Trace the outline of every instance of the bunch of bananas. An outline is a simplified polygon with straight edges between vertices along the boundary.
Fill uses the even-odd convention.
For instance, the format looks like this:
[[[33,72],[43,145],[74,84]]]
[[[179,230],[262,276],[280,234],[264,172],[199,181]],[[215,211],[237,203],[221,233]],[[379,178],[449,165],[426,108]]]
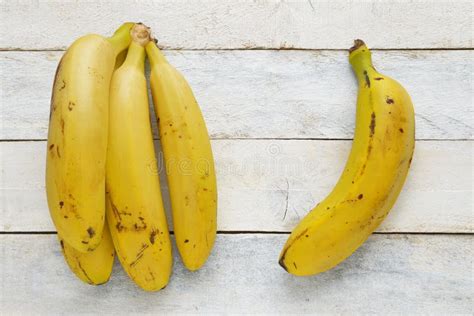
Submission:
[[[216,233],[217,192],[213,158],[207,129],[199,107],[186,80],[166,59],[155,44],[149,28],[140,23],[125,23],[109,39],[96,35],[87,35],[78,39],[67,49],[58,66],[54,81],[51,103],[46,166],[46,184],[48,204],[66,262],[77,277],[90,284],[101,284],[109,281],[116,252],[123,268],[132,280],[144,290],[155,291],[164,288],[169,280],[173,263],[172,250],[162,198],[149,113],[145,60],[147,54],[151,67],[150,83],[155,111],[157,117],[168,182],[176,244],[184,264],[190,270],[199,269],[206,261],[214,244]]]

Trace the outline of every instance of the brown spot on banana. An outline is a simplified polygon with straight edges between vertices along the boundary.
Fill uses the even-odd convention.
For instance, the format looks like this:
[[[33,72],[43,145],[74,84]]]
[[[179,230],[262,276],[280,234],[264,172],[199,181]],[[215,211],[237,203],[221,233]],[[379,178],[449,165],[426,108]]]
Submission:
[[[143,217],[139,216],[138,219],[139,219],[141,223],[140,224],[136,223],[134,223],[134,230],[137,231],[142,231],[146,229],[147,228],[147,224],[145,222]]]
[[[79,258],[76,257],[76,261],[80,270],[81,270],[83,274],[87,280],[88,283],[92,285],[95,283],[90,278],[82,266],[80,262]]]
[[[368,75],[367,71],[364,70],[364,75],[365,79],[366,87],[370,88],[370,79]]]
[[[155,279],[155,277],[153,273],[150,269],[149,267],[148,269],[150,277],[151,275],[151,280],[154,281]]]
[[[126,229],[125,228],[121,223],[120,220],[116,225],[117,226],[115,226],[118,232],[121,232]]]
[[[371,117],[371,121],[369,126],[370,132],[370,137],[372,137],[373,136],[375,132],[376,122],[376,116],[374,112],[372,112]]]
[[[120,222],[122,220],[120,214],[120,212],[119,212],[117,207],[116,206],[113,202],[110,196],[110,195],[108,196],[110,204],[112,208],[113,213],[117,220],[118,221]]]
[[[128,266],[133,267],[139,262],[139,260],[143,257],[145,250],[150,246],[146,244],[142,244],[142,247],[137,254],[137,255],[134,261]]]
[[[155,239],[157,234],[158,234],[158,232],[160,231],[156,230],[153,229],[150,234],[150,243],[153,244],[155,243]]]
[[[89,238],[93,238],[95,236],[95,232],[93,228],[91,227],[90,226],[87,230],[87,232],[89,236]]]
[[[61,132],[64,136],[64,131],[65,123],[64,119],[61,117],[60,122],[61,130]]]

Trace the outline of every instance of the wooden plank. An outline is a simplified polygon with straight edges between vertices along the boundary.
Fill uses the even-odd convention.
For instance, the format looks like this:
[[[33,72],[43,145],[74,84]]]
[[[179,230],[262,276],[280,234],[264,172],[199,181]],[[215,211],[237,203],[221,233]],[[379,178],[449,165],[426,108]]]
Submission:
[[[473,236],[374,235],[351,257],[331,271],[312,277],[295,277],[288,274],[277,264],[278,253],[288,235],[219,235],[211,257],[203,269],[193,273],[186,271],[177,257],[175,261],[174,272],[168,287],[157,293],[146,293],[138,289],[126,276],[117,263],[109,284],[97,287],[86,285],[77,280],[68,269],[61,255],[55,235],[0,235],[3,258],[1,263],[2,285],[1,305],[3,314],[68,314],[72,313],[117,314],[141,313],[152,314],[199,313],[204,314],[252,313],[281,314],[293,313],[368,314],[472,314],[472,276]]]
[[[177,66],[189,80],[203,111],[211,136],[217,138],[352,138],[354,125],[356,94],[356,82],[347,60],[347,52],[335,51],[314,52],[300,51],[167,51],[170,62]],[[375,51],[374,56],[375,64],[382,71],[402,82],[410,93],[415,104],[417,132],[417,139],[472,139],[473,96],[472,89],[473,51]],[[56,67],[62,52],[0,52],[0,69],[7,70],[0,73],[1,90],[0,99],[2,127],[0,133],[0,139],[46,139],[51,88]]]
[[[317,49],[324,48],[347,49],[355,38],[365,38],[373,47],[382,48],[472,48],[472,19],[473,9],[471,1],[426,1],[422,0],[383,2],[375,0],[367,1],[275,1],[271,0],[257,1],[240,1],[237,5],[233,0],[168,1],[152,0],[141,4],[131,0],[98,2],[54,1],[27,1],[2,1],[1,9],[3,25],[8,26],[8,36],[5,32],[0,38],[0,49],[62,49],[69,45],[73,39],[90,32],[108,35],[125,19],[132,21],[141,21],[152,27],[162,46],[169,48],[203,49],[294,48]]]
[[[351,141],[269,140],[214,140],[212,144],[215,155],[219,195],[218,208],[218,229],[222,231],[276,231],[289,232],[314,205],[327,195],[336,182],[342,170],[351,145]],[[472,159],[473,141],[419,141],[417,143],[411,171],[397,203],[389,216],[378,231],[383,232],[473,232],[472,199]],[[0,194],[2,213],[0,220],[0,231],[54,231],[47,208],[44,185],[44,162],[46,142],[0,142],[0,150],[2,154]],[[168,207],[167,189],[163,171],[160,167],[166,206]]]

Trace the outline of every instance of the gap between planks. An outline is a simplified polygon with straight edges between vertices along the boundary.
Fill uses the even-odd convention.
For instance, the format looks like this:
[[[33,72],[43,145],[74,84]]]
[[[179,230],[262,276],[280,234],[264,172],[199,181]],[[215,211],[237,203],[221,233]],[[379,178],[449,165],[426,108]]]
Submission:
[[[260,140],[267,141],[265,140],[298,141],[306,141],[310,140],[319,141],[353,141],[353,138],[310,138],[312,137],[304,138],[286,138],[280,137],[280,138],[250,137],[245,138],[243,137],[233,137],[227,138],[211,137],[210,140],[250,140],[248,141]],[[464,138],[448,139],[426,138],[415,139],[416,142],[424,141],[451,142],[468,141],[474,141],[474,138]],[[46,142],[48,139],[0,139],[0,142]],[[154,138],[155,141],[159,140],[159,138]]]
[[[344,52],[344,51],[348,52],[350,48],[346,49],[340,49],[322,48],[318,49],[304,48],[274,48],[257,47],[253,48],[230,48],[208,49],[197,48],[195,49],[190,48],[186,49],[167,49],[159,48],[163,51],[178,51],[182,52],[191,51],[306,51],[310,52],[313,51],[318,52],[329,51]],[[370,48],[371,51],[469,51],[474,50],[474,47],[460,47],[438,48],[418,48]],[[0,48],[0,52],[59,52],[67,50],[65,49],[32,49],[10,48]]]
[[[474,232],[373,232],[372,235],[428,235],[432,236],[441,235],[456,235],[469,236],[474,235]],[[271,231],[253,231],[250,230],[246,231],[217,231],[217,235],[243,235],[247,234],[252,235],[289,235],[291,232]],[[0,235],[55,235],[58,233],[54,231],[1,231]],[[168,232],[172,235],[174,235],[174,231]]]

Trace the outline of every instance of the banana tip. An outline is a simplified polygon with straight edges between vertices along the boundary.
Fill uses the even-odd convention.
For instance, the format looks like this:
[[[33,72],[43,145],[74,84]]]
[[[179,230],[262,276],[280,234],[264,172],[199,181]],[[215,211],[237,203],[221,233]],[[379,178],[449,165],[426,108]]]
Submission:
[[[288,268],[286,266],[284,262],[284,257],[281,257],[278,262],[281,267],[287,272],[288,272]]]

